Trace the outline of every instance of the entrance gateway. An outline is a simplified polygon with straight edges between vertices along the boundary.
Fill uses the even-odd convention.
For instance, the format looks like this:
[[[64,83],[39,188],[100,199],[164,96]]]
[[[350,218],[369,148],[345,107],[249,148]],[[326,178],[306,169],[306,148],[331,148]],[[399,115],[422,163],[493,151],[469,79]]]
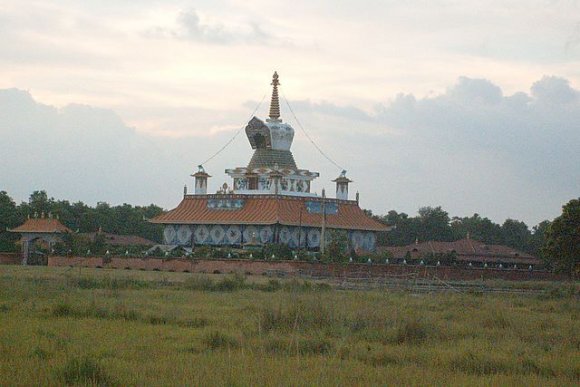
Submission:
[[[21,242],[22,246],[22,264],[27,265],[29,260],[30,250],[37,240],[46,243],[49,253],[51,250],[53,245],[59,242],[63,242],[62,236],[67,233],[71,233],[72,231],[61,223],[58,218],[54,218],[50,212],[46,218],[43,212],[39,218],[37,213],[33,218],[29,217],[22,225],[7,231],[14,233],[20,233],[22,236]]]

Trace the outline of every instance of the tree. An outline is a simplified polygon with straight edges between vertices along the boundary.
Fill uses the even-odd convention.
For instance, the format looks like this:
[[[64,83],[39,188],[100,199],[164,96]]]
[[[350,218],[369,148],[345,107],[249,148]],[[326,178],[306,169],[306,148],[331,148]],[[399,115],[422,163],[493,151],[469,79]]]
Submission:
[[[545,243],[546,236],[546,232],[550,224],[551,223],[546,220],[541,222],[537,225],[533,227],[531,237],[528,244],[526,252],[536,256],[541,256],[542,252],[541,251],[542,247]]]
[[[501,244],[503,240],[502,235],[501,227],[487,218],[482,218],[479,214],[475,213],[472,217],[462,217],[464,218],[454,217],[451,222],[451,228],[453,233],[453,237],[455,240],[466,238],[468,232],[473,239],[489,244]]]
[[[531,233],[527,225],[523,222],[512,219],[507,219],[501,227],[503,239],[503,241],[506,245],[518,250],[523,251],[527,250],[528,243],[531,237]]]
[[[580,198],[572,200],[563,206],[562,214],[553,220],[546,230],[546,240],[542,252],[547,264],[557,271],[573,275],[577,275],[580,269]]]
[[[398,211],[390,210],[387,215],[380,218],[381,221],[395,228],[387,232],[381,233],[378,236],[378,244],[383,245],[398,246],[410,244],[416,239],[416,224],[418,223],[415,218],[411,218],[405,213],[396,213]]]
[[[18,235],[10,233],[6,229],[11,228],[16,226],[20,223],[20,219],[15,202],[13,200],[5,191],[0,191],[0,251],[15,251],[15,243],[18,239]]]
[[[52,211],[52,207],[54,203],[54,199],[52,198],[49,199],[46,191],[43,190],[39,191],[35,191],[30,195],[29,200],[29,211],[31,211],[31,216],[35,214],[39,216],[43,213],[47,214]]]
[[[448,241],[452,241],[452,231],[450,225],[450,219],[448,213],[439,206],[437,207],[421,207],[418,212],[419,228],[417,236],[421,241],[429,240]]]

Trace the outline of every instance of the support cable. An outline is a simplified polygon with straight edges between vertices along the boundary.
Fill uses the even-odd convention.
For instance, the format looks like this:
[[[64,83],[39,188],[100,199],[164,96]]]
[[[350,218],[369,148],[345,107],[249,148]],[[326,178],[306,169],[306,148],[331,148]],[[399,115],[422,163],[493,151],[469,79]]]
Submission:
[[[283,98],[285,102],[296,122],[300,128],[307,138],[322,156],[339,169],[339,170],[344,171],[344,168],[342,167],[326,154],[322,150],[309,135],[304,128],[294,112],[287,99],[283,93],[281,93]]]
[[[213,159],[217,156],[228,147],[245,127],[246,123],[245,122],[229,141],[210,157],[202,163],[199,165],[203,166],[204,165]],[[267,93],[266,92],[250,116],[248,120],[249,121],[254,116],[266,97]]]

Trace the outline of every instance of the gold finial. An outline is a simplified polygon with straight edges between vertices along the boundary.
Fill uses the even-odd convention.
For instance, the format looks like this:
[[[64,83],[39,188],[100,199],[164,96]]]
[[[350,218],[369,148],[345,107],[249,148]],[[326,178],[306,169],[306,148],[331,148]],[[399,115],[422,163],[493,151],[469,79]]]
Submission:
[[[270,120],[275,121],[279,121],[280,115],[280,109],[278,91],[278,86],[280,85],[278,73],[275,70],[271,84],[273,87],[269,116]]]

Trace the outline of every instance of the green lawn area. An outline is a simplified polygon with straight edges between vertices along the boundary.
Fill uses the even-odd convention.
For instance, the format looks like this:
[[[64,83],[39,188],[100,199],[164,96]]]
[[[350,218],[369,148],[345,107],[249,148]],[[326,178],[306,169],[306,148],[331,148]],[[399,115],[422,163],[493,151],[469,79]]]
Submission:
[[[455,293],[420,294],[386,291],[338,291],[323,283],[250,277],[94,269],[0,266],[0,385],[339,385],[569,385],[580,384],[580,305],[577,284],[545,284],[553,290],[542,295],[459,294]]]

